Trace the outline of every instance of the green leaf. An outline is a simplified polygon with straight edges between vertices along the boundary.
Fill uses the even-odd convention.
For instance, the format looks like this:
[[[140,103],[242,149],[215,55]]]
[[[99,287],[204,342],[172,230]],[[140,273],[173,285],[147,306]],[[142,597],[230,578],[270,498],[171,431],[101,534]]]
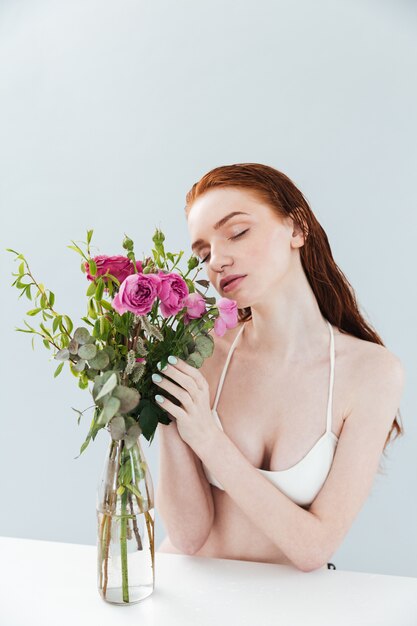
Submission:
[[[97,353],[97,348],[94,344],[90,343],[86,343],[88,344],[82,345],[80,346],[78,350],[78,354],[82,359],[89,360],[93,360]]]
[[[74,355],[78,354],[78,351],[79,345],[75,338],[72,338],[70,342],[67,347],[68,347],[69,352]]]
[[[43,309],[39,308],[35,308],[35,309],[28,310],[26,314],[30,316],[33,316],[40,312]]]
[[[49,303],[50,307],[53,307],[55,301],[55,297],[54,293],[50,291],[49,294]]]
[[[133,446],[140,435],[141,433],[141,429],[138,423],[135,423],[134,425],[130,427],[124,439],[125,441],[126,448],[129,449]]]
[[[132,411],[138,404],[140,400],[140,395],[137,389],[131,388],[124,385],[117,385],[113,391],[111,396],[118,398],[120,401],[120,413],[126,413]]]
[[[61,316],[63,317],[65,321],[67,326],[67,330],[69,334],[71,334],[73,327],[73,323],[69,316],[65,315]]]
[[[80,255],[84,257],[84,255],[83,253],[78,246],[75,245],[73,246],[68,245],[67,247],[75,251],[80,254]]]
[[[28,285],[25,290],[25,294],[29,300],[32,300],[31,287],[31,285]]]
[[[64,365],[64,361],[62,361],[58,366],[55,371],[54,374],[54,378],[55,378],[59,375],[62,370]]]
[[[198,351],[191,353],[185,361],[185,362],[198,369],[201,367],[204,361],[203,357],[201,355]]]
[[[149,441],[150,438],[154,433],[159,421],[165,424],[169,424],[172,420],[168,419],[165,411],[161,407],[157,406],[148,399],[141,399],[139,406],[139,424],[145,438]]]
[[[113,440],[120,440],[124,437],[125,433],[125,419],[121,416],[116,416],[111,420],[109,424],[111,436]]]
[[[94,302],[93,298],[90,298],[88,301],[88,315],[93,319],[97,319],[97,314],[94,306]]]
[[[103,386],[100,392],[95,399],[98,400],[103,397],[109,393],[113,391],[117,384],[117,377],[116,373],[113,372],[112,374],[107,381]]]
[[[40,322],[40,326],[41,328],[45,333],[48,337],[52,337],[50,332],[49,329],[46,328],[42,322]]]
[[[84,369],[86,365],[86,360],[80,358],[76,363],[72,365],[73,368],[75,372],[82,372]]]
[[[79,388],[84,389],[86,389],[88,386],[88,380],[85,380],[80,377],[78,383]]]
[[[214,348],[214,342],[213,338],[209,335],[199,335],[194,339],[196,347],[196,349],[201,355],[204,359],[209,357],[212,355]]]
[[[92,281],[89,286],[86,292],[87,297],[88,296],[91,296],[95,294],[96,292],[97,286],[95,282],[93,281]]]
[[[99,303],[102,307],[108,311],[110,311],[114,312],[114,310],[111,304],[105,300],[100,300],[100,303]]]
[[[90,270],[90,274],[91,276],[95,276],[97,272],[97,267],[96,263],[93,259],[89,259],[88,263],[89,265]]]
[[[87,233],[87,244],[90,244],[92,238],[93,232],[93,230],[88,230]]]
[[[50,344],[48,340],[44,339],[43,342],[46,348],[50,349]]]
[[[70,358],[70,354],[67,348],[65,348],[58,351],[55,356],[55,359],[59,360],[64,361],[68,360]]]
[[[74,334],[74,338],[78,343],[82,345],[87,343],[87,342],[90,338],[90,333],[88,329],[84,327],[79,327],[75,330]]]
[[[102,278],[99,278],[97,282],[97,287],[95,293],[95,297],[97,301],[100,301],[102,298],[104,290],[104,282]]]
[[[54,318],[54,320],[52,326],[53,332],[56,332],[57,329],[60,321],[62,318],[62,316],[58,315]]]
[[[99,370],[103,370],[109,364],[110,360],[109,355],[105,349],[99,351],[94,359],[89,360],[89,366],[95,369]]]
[[[125,487],[131,491],[138,497],[141,499],[143,499],[143,497],[138,490],[134,485],[130,483],[131,484],[126,484]]]
[[[103,407],[102,414],[102,420],[104,418],[106,425],[110,419],[118,412],[120,405],[120,400],[114,397],[110,396],[106,401]]]

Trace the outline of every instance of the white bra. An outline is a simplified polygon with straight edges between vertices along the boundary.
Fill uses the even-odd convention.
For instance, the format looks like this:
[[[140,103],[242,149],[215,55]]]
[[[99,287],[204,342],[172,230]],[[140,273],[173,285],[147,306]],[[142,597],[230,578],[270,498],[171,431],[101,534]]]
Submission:
[[[339,438],[331,431],[332,415],[332,399],[334,379],[334,365],[335,359],[334,338],[332,325],[326,319],[330,332],[330,370],[326,428],[325,432],[299,462],[287,469],[274,471],[256,468],[281,491],[299,505],[305,507],[310,506],[325,482],[331,467]],[[238,340],[243,330],[245,323],[244,321],[241,328],[231,345],[220,379],[212,411],[215,420],[222,431],[223,429],[217,410],[217,406],[229,363]],[[202,462],[204,473],[211,484],[223,490],[222,486]]]

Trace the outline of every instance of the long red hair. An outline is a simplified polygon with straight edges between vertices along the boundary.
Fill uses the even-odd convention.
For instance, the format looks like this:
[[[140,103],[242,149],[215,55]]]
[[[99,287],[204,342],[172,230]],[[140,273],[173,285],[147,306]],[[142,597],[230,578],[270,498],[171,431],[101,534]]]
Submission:
[[[375,329],[364,318],[360,311],[353,288],[333,258],[327,235],[313,213],[306,199],[298,188],[285,174],[270,166],[256,163],[241,163],[217,167],[211,170],[192,186],[186,197],[185,213],[188,214],[194,201],[207,190],[217,187],[226,187],[245,188],[255,192],[258,197],[272,208],[281,218],[292,217],[302,230],[305,237],[305,244],[299,248],[303,269],[314,293],[323,316],[341,331],[365,340],[379,344],[385,345]],[[390,441],[405,433],[400,423],[401,417],[399,408],[385,442],[383,454]],[[251,319],[251,308],[238,309],[239,322]]]

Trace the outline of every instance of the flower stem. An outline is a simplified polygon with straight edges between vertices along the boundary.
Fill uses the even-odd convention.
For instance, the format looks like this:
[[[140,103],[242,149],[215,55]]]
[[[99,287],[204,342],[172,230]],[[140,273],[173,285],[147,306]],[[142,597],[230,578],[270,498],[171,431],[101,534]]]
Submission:
[[[123,602],[129,602],[128,575],[127,543],[126,529],[127,525],[127,490],[125,489],[121,497],[121,522],[120,545],[121,554],[122,576],[122,586]]]

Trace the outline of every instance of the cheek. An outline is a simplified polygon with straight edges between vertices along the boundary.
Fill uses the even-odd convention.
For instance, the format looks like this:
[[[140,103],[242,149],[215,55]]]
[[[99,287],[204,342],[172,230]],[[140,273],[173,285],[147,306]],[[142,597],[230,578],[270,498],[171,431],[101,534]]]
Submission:
[[[258,250],[259,264],[266,268],[267,273],[273,278],[284,275],[289,268],[290,264],[290,254],[291,250],[287,239],[285,233],[279,232],[265,238],[262,248]]]

